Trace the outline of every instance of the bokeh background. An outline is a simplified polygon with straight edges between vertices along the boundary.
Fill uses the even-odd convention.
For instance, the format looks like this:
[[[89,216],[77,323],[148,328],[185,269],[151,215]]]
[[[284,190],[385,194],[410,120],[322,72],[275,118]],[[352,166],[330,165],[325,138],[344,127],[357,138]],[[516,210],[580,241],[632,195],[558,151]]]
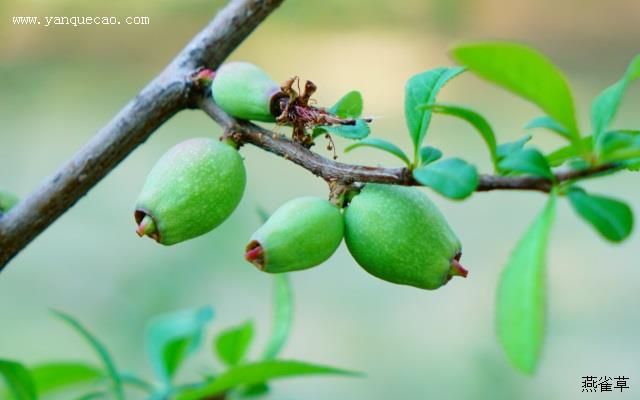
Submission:
[[[468,280],[457,279],[435,293],[392,285],[369,276],[354,263],[343,245],[326,265],[292,275],[296,304],[294,330],[283,356],[364,371],[367,378],[308,378],[276,382],[268,399],[581,399],[581,376],[631,376],[628,392],[603,394],[603,398],[636,398],[640,397],[639,233],[619,246],[605,243],[561,201],[548,256],[548,332],[538,375],[526,378],[510,368],[497,343],[494,331],[494,298],[499,273],[515,243],[545,201],[540,193],[477,193],[465,202],[453,202],[432,194],[464,243],[463,263],[471,269]],[[297,195],[326,195],[325,183],[292,164],[249,146],[243,149],[249,180],[245,197],[234,215],[213,233],[169,249],[135,236],[132,206],[149,169],[167,148],[191,136],[217,136],[221,131],[200,112],[185,111],[167,123],[84,198],[18,256],[0,276],[0,356],[32,363],[60,359],[94,360],[94,355],[77,335],[50,316],[51,307],[76,315],[109,345],[120,366],[150,374],[141,342],[145,323],[153,314],[210,303],[217,312],[209,334],[252,318],[258,325],[258,338],[252,353],[258,355],[270,329],[271,278],[244,262],[242,248],[259,222],[255,209],[259,205],[270,211]],[[622,75],[628,61],[640,50],[640,3],[634,0],[518,0],[351,0],[289,0],[230,56],[259,64],[279,82],[295,74],[318,84],[317,102],[328,106],[348,90],[359,89],[365,96],[365,113],[382,117],[373,124],[373,135],[392,140],[408,151],[410,143],[403,120],[403,85],[412,74],[451,63],[446,50],[460,40],[501,39],[524,41],[544,51],[565,71],[573,87],[582,128],[587,133],[590,99]],[[101,2],[73,0],[0,0],[0,185],[25,196],[67,159],[120,109],[204,25],[224,2],[207,0],[146,0]],[[522,137],[524,123],[541,113],[533,106],[468,74],[449,83],[439,99],[471,106],[489,117],[502,142]],[[489,163],[483,142],[466,124],[436,115],[426,141],[449,154],[466,157],[486,171]],[[150,26],[39,27],[11,25],[10,16],[99,15],[150,16]],[[614,178],[586,183],[584,187],[629,201],[636,212],[640,212],[638,176],[624,172]],[[639,84],[629,90],[615,125],[638,128]],[[342,154],[346,141],[337,138],[340,161],[392,165],[395,160],[376,150]],[[208,349],[180,372],[187,379],[215,364]],[[533,142],[547,151],[562,143],[547,132],[535,132]]]

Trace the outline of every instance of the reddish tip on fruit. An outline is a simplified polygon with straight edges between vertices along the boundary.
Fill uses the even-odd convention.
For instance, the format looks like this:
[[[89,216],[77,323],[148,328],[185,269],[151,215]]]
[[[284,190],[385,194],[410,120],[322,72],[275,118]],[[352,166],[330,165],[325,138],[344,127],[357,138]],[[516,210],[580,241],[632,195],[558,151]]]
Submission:
[[[458,260],[459,256],[458,258],[454,258],[451,262],[451,264],[449,272],[449,277],[458,276],[462,276],[460,277],[466,278],[468,274],[468,270],[463,267]]]
[[[253,264],[261,270],[264,270],[264,253],[263,249],[260,244],[256,241],[252,241],[247,245],[245,255],[245,259]]]

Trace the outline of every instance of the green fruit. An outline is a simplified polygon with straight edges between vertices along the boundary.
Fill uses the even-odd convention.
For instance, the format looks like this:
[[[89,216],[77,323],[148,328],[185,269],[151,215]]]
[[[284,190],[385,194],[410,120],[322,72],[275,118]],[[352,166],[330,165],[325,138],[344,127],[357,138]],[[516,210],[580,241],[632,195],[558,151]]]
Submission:
[[[138,225],[137,233],[141,236],[146,235],[165,245],[172,245],[201,235],[210,231],[223,222],[236,208],[242,197],[246,182],[246,175],[243,161],[236,149],[227,144],[211,138],[196,138],[179,143],[162,156],[150,172],[136,204],[135,218]]]
[[[212,94],[215,101],[224,111],[233,116],[241,119],[268,122],[274,122],[277,115],[273,116],[272,109],[278,114],[277,100],[283,96],[278,85],[260,68],[250,63],[244,62],[231,62],[224,65],[217,70],[212,84]]]
[[[317,197],[301,197],[290,201],[281,206],[252,237],[246,248],[245,258],[263,271],[275,273],[306,269],[320,264],[328,259],[335,251],[342,240],[344,229],[343,217],[339,209],[328,201]]]
[[[11,193],[6,191],[0,190],[0,215],[7,212],[17,204],[19,200],[18,197]]]
[[[386,281],[428,289],[435,289],[445,284],[454,275],[466,276],[467,272],[458,262],[461,254],[461,244],[442,214],[425,194],[417,188],[375,184],[367,184],[360,193],[353,198],[345,211],[345,241],[350,252],[355,259],[367,272]]]

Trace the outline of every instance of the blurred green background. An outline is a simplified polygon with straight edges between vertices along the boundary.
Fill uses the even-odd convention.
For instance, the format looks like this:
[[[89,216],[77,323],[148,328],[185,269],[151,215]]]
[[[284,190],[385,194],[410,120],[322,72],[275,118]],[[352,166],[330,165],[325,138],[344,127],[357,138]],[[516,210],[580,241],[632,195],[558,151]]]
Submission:
[[[639,233],[618,247],[605,243],[562,202],[548,255],[548,333],[538,374],[530,379],[511,370],[494,335],[494,295],[500,271],[516,241],[545,200],[539,193],[478,193],[461,204],[432,195],[464,243],[463,263],[471,270],[468,280],[456,279],[436,293],[392,285],[367,275],[349,256],[344,245],[326,265],[292,275],[296,301],[294,331],[283,356],[365,371],[367,378],[311,378],[276,382],[269,399],[581,399],[581,376],[631,376],[628,392],[603,394],[604,398],[637,398],[640,392]],[[260,223],[254,209],[259,205],[271,211],[293,196],[326,194],[325,184],[304,170],[251,146],[243,148],[249,179],[246,194],[237,211],[217,231],[169,249],[135,236],[132,205],[151,166],[172,145],[191,136],[217,136],[221,130],[200,112],[185,111],[167,123],[74,207],[22,252],[0,276],[0,356],[32,363],[58,359],[94,360],[93,355],[77,335],[51,317],[47,309],[61,309],[77,317],[109,345],[121,367],[150,373],[142,347],[142,331],[148,318],[157,313],[210,303],[216,310],[215,331],[250,318],[258,322],[258,342],[263,344],[269,331],[271,279],[243,260],[243,246]],[[523,41],[538,47],[563,68],[572,84],[583,129],[587,131],[590,100],[622,74],[628,61],[640,50],[640,3],[634,0],[595,1],[417,0],[288,0],[230,58],[257,62],[279,82],[295,74],[318,84],[317,103],[328,106],[348,90],[359,89],[364,94],[366,114],[382,117],[373,124],[373,135],[391,139],[408,151],[410,142],[403,124],[403,83],[414,73],[450,63],[446,51],[455,41],[494,38]],[[0,0],[0,185],[25,196],[104,125],[207,22],[224,1],[182,0],[82,1],[78,0]],[[532,106],[468,74],[453,81],[439,98],[473,107],[488,116],[502,142],[523,136],[523,124],[541,113]],[[450,154],[468,158],[487,172],[488,160],[483,141],[461,122],[436,116],[426,141]],[[11,25],[10,16],[43,16],[66,15],[150,16],[150,26],[37,27]],[[589,182],[586,188],[627,200],[638,213],[639,177],[625,172],[611,179]],[[639,128],[640,84],[629,90],[615,126]],[[397,161],[376,150],[341,154],[345,141],[337,138],[340,161],[392,165]],[[185,379],[207,369],[213,361],[207,350],[180,373]],[[561,143],[550,134],[536,131],[534,143],[547,150]],[[328,154],[320,144],[315,150]]]

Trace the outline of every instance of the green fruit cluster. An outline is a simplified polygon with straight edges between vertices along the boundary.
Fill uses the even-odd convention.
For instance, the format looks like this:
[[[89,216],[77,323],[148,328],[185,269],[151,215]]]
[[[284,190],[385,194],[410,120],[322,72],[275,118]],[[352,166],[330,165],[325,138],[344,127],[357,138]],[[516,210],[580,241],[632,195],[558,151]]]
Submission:
[[[281,206],[252,237],[246,248],[245,258],[262,270],[268,272],[284,272],[310,268],[327,260],[335,251],[344,236],[349,251],[360,266],[374,276],[393,283],[409,285],[424,289],[436,289],[447,283],[453,276],[467,276],[467,271],[460,265],[461,247],[460,242],[441,213],[426,195],[420,189],[387,185],[368,184],[353,199],[342,215],[336,206],[323,199],[308,197],[297,198]]]
[[[276,273],[307,269],[323,263],[334,253],[344,237],[348,249],[358,264],[370,274],[390,282],[426,289],[435,289],[445,284],[455,275],[466,276],[467,272],[460,264],[461,248],[460,242],[442,214],[425,194],[417,188],[391,185],[367,184],[350,202],[344,211],[327,200],[314,197],[301,197],[285,203],[254,233],[246,247],[245,258],[262,271]],[[140,236],[146,235],[165,245],[172,245],[207,233],[222,223],[236,208],[242,197],[246,182],[246,174],[242,158],[234,147],[224,142],[206,138],[197,138],[180,143],[170,150],[159,160],[150,173],[136,204],[135,218],[138,225],[137,232]],[[212,97],[223,110],[235,117],[249,120],[274,121],[273,106],[282,94],[279,87],[261,69],[250,63],[235,62],[226,64],[217,71],[212,83]]]

